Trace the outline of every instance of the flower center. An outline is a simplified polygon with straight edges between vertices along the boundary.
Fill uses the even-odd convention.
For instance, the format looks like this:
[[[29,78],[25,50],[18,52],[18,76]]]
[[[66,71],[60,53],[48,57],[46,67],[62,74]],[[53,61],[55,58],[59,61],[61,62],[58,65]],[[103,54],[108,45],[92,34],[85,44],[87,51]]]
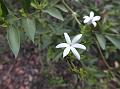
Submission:
[[[89,24],[91,24],[93,20],[93,16],[92,19],[91,17],[88,23]]]

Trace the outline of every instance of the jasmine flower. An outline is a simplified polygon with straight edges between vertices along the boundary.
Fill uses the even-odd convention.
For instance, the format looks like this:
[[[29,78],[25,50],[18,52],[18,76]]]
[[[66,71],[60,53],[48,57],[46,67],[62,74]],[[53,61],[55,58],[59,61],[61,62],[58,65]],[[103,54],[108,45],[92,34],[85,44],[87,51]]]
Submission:
[[[84,45],[77,43],[78,41],[82,36],[82,34],[76,35],[72,40],[72,42],[68,34],[66,33],[64,33],[64,38],[65,36],[66,43],[61,43],[56,46],[56,48],[65,48],[63,52],[63,58],[67,56],[69,53],[71,49],[72,52],[78,60],[80,60],[80,56],[77,50],[75,49],[78,48],[86,50],[86,47]]]
[[[95,28],[97,24],[96,21],[99,21],[101,17],[99,16],[94,16],[94,12],[92,10],[90,13],[90,16],[86,16],[82,17],[84,18],[84,23],[90,24],[94,24],[93,25]]]

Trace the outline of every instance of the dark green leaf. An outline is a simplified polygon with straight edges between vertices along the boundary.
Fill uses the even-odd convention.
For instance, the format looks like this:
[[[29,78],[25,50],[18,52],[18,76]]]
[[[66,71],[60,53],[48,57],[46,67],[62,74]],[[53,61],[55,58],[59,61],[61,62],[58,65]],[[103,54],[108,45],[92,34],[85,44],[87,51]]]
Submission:
[[[46,34],[45,34],[43,35],[42,36],[42,48],[44,49],[48,47],[51,43],[52,41],[50,36]]]
[[[43,11],[44,12],[45,12],[54,17],[60,20],[64,21],[63,17],[60,11],[57,9],[53,7],[50,8]]]
[[[1,3],[0,4],[0,16],[2,16],[2,12]]]
[[[2,12],[2,16],[7,16],[8,12],[8,11],[3,1],[1,0],[0,0]]]
[[[54,61],[58,62],[58,61],[61,57],[63,53],[61,52],[60,52],[55,56]]]
[[[36,33],[39,34],[44,34],[51,31],[47,23],[46,23],[40,19],[39,18],[37,22],[36,20]]]
[[[96,34],[96,37],[102,49],[105,49],[106,44],[106,40],[104,36],[101,34]]]
[[[30,40],[31,39],[34,43],[35,30],[36,32],[35,20],[34,19],[26,18],[24,19],[22,19],[22,25],[26,33]]]
[[[57,4],[59,5],[54,6],[65,12],[68,12],[67,8],[62,4]]]
[[[106,38],[110,41],[119,49],[120,49],[120,36],[116,36],[116,34],[112,35],[106,35]]]
[[[25,11],[29,11],[28,10],[30,6],[31,0],[21,0],[23,7]]]
[[[16,57],[17,57],[20,47],[20,37],[19,30],[12,26],[10,26],[7,32],[7,39],[10,47],[15,56]]]
[[[54,34],[59,35],[65,34],[63,33],[65,32],[69,33],[70,31],[70,29],[61,28],[61,30],[60,28],[56,29],[55,29],[54,33],[55,32]]]
[[[50,2],[49,2],[51,6],[55,6],[56,4],[60,2],[60,0],[50,0]]]

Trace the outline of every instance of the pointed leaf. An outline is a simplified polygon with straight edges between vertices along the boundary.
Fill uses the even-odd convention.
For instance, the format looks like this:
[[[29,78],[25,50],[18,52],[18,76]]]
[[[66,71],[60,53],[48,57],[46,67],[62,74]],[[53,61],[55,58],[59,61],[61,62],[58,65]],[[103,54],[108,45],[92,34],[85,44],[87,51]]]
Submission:
[[[26,18],[24,19],[22,19],[22,25],[26,33],[30,40],[31,39],[34,43],[35,30],[36,32],[35,20],[34,19]]]
[[[31,6],[37,9],[38,9],[37,5],[33,2],[31,2]]]
[[[106,41],[105,37],[101,34],[96,34],[96,37],[102,49],[105,50],[106,42]]]
[[[14,28],[16,27],[10,26],[7,32],[7,39],[10,47],[16,58],[19,52],[20,46],[20,37],[19,30],[17,29]]]
[[[57,4],[59,5],[54,6],[65,12],[68,12],[67,8],[62,4]]]
[[[119,49],[120,49],[120,36],[112,35],[106,35],[106,38],[110,41]]]
[[[60,11],[57,9],[53,7],[48,9],[43,11],[44,12],[45,12],[54,17],[60,20],[64,21],[63,17]]]

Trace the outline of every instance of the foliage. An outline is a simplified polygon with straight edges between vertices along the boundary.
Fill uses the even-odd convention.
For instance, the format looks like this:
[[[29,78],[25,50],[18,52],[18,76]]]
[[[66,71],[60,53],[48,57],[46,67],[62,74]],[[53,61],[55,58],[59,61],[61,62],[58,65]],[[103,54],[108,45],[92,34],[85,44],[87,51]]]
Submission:
[[[87,51],[78,50],[82,54],[80,61],[81,65],[79,69],[78,65],[74,64],[75,58],[71,55],[68,56],[68,60],[69,60],[68,64],[71,72],[76,73],[74,74],[81,75],[79,79],[83,79],[86,83],[86,85],[85,89],[93,89],[91,88],[98,89],[102,89],[101,88],[105,89],[109,89],[107,85],[112,79],[114,79],[119,82],[119,81],[116,76],[118,76],[117,75],[116,71],[112,71],[116,68],[113,66],[109,65],[110,60],[114,60],[115,63],[115,61],[120,62],[119,50],[120,48],[120,15],[119,17],[120,11],[120,1],[118,0],[90,0],[89,4],[87,0],[17,0],[19,1],[13,0],[0,0],[0,27],[2,27],[7,34],[6,35],[8,42],[10,48],[15,56],[16,57],[18,56],[20,48],[20,45],[27,40],[31,41],[35,44],[42,50],[47,50],[47,55],[46,53],[47,59],[45,59],[49,62],[51,62],[56,61],[57,63],[62,56],[61,50],[56,50],[55,47],[58,43],[62,42],[63,37],[63,33],[66,32],[72,35],[82,33],[84,37],[83,38],[81,42],[87,47]],[[83,23],[83,17],[85,14],[89,14],[90,11],[94,11],[96,15],[100,15],[102,19],[97,23],[97,27],[95,28],[91,25],[87,25]],[[58,79],[60,83],[62,82],[63,84],[63,81],[58,78],[56,79],[52,79],[55,80],[49,83],[51,84],[55,83]],[[86,76],[83,77],[83,76],[85,72]],[[97,70],[100,68],[102,70]],[[70,68],[70,67],[74,67],[75,68]],[[82,71],[80,70],[84,70],[84,72]],[[72,63],[73,65],[70,64]],[[103,72],[106,71],[108,72]],[[100,81],[103,80],[102,82]]]

